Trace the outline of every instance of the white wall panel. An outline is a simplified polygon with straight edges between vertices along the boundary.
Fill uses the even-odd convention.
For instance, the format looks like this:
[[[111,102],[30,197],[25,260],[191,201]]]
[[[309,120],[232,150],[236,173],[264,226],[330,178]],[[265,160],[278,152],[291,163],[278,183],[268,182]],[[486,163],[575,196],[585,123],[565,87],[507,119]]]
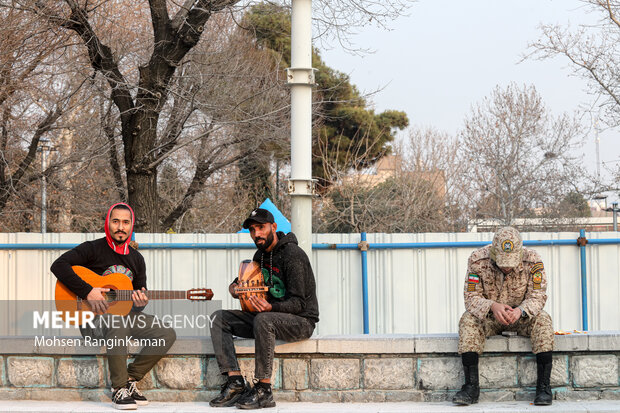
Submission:
[[[439,248],[431,249],[368,250],[369,313],[370,333],[435,333],[456,332],[460,316],[464,310],[463,289],[467,258],[474,248]],[[142,253],[147,263],[148,284],[151,289],[187,289],[199,287],[211,288],[224,308],[238,308],[238,302],[230,297],[227,291],[228,284],[237,274],[240,260],[252,257],[254,250],[159,250],[143,249]],[[321,318],[317,334],[357,334],[363,331],[361,255],[358,250],[314,250],[312,260],[316,276]],[[579,247],[568,245],[536,247],[543,259],[549,279],[548,300],[545,309],[552,315],[555,329],[581,329],[581,296]],[[620,245],[587,245],[589,330],[620,330]],[[0,250],[0,300],[44,300],[53,298],[55,279],[49,270],[51,263],[64,251],[56,250]],[[368,243],[491,241],[491,233],[430,234],[368,234]],[[249,234],[136,234],[139,243],[250,243]],[[0,243],[77,243],[97,238],[103,234],[48,234],[0,233]],[[356,244],[360,241],[359,234],[314,234],[314,243],[342,244]],[[577,239],[578,233],[523,233],[524,239]],[[617,233],[587,233],[588,238],[617,238]]]

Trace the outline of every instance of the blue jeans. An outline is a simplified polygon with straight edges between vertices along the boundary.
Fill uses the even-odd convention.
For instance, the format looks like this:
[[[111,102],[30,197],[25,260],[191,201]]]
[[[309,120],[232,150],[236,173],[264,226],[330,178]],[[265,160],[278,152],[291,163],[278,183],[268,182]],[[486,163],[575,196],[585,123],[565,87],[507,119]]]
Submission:
[[[276,339],[292,342],[308,339],[313,333],[315,326],[313,322],[303,317],[288,313],[272,312],[253,313],[236,310],[220,310],[214,313],[214,320],[211,327],[211,336],[217,361],[222,374],[240,370],[235,351],[233,340],[233,336],[255,339],[255,379],[271,379],[275,344]]]

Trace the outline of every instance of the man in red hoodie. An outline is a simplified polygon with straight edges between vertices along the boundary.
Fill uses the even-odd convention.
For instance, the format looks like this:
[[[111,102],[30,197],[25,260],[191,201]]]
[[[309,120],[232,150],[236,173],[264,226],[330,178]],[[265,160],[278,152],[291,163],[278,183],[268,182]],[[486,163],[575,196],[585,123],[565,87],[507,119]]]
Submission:
[[[112,398],[114,407],[121,410],[136,409],[138,405],[145,405],[149,403],[136,385],[167,352],[177,338],[173,329],[163,327],[158,323],[153,323],[153,316],[141,312],[148,302],[146,291],[146,271],[144,257],[130,245],[135,219],[133,211],[126,203],[118,203],[109,208],[105,222],[105,237],[92,241],[87,241],[61,255],[51,266],[51,272],[70,290],[79,297],[87,301],[96,314],[105,314],[109,304],[103,295],[110,290],[106,288],[95,288],[83,280],[73,271],[72,266],[83,266],[96,273],[104,276],[113,273],[125,274],[132,282],[134,291],[132,295],[134,305],[130,313],[126,317],[139,317],[140,322],[132,323],[96,323],[93,331],[82,330],[82,334],[97,338],[113,339],[130,337],[140,339],[156,339],[164,345],[157,348],[144,347],[132,363],[127,366],[127,346],[107,346],[108,362],[113,393]]]

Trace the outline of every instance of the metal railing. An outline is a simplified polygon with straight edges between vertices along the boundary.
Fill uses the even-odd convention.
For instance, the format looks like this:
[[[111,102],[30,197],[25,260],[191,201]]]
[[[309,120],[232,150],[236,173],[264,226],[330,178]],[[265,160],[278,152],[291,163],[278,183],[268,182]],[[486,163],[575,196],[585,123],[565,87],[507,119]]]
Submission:
[[[363,319],[363,334],[369,334],[368,266],[368,252],[374,250],[405,249],[469,248],[479,248],[489,244],[489,241],[422,242],[404,243],[367,243],[367,233],[363,232],[360,235],[360,243],[356,244],[352,243],[313,243],[312,248],[318,250],[359,250],[361,254]],[[586,245],[601,245],[620,244],[620,238],[593,239],[587,240],[585,230],[580,230],[580,237],[576,239],[544,240],[523,240],[524,246],[537,246],[572,245],[579,247],[581,268],[581,292],[582,330],[588,331],[588,320],[587,311],[588,307],[587,290]],[[227,250],[250,249],[256,248],[253,243],[141,243],[138,248],[146,250],[152,249],[187,250],[197,249],[212,250]],[[67,250],[79,245],[71,243],[24,243],[8,244],[0,244],[0,250]]]

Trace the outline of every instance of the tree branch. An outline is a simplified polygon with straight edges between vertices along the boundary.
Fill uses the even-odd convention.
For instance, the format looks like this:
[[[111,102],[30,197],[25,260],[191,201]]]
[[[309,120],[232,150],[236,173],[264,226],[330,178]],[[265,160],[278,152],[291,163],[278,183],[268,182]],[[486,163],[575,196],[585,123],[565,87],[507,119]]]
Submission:
[[[164,40],[165,34],[168,29],[167,29],[170,22],[167,8],[165,0],[149,0],[155,44],[163,40]]]
[[[158,147],[154,148],[156,164],[150,167],[159,165],[175,147],[177,145],[179,137],[183,131],[184,125],[196,109],[194,105],[194,95],[192,92],[192,86],[187,91],[187,95],[192,95],[191,99],[186,99],[183,93],[175,99],[169,116],[170,120],[167,125],[166,129],[160,142],[162,142]],[[210,131],[213,121],[206,130]]]
[[[110,165],[114,179],[116,189],[119,199],[123,202],[127,202],[127,198],[124,185],[122,178],[120,165],[118,157],[116,141],[114,132],[114,128],[109,121],[111,109],[109,107],[102,121],[102,125],[104,132],[108,139],[109,144],[108,148]]]
[[[186,0],[172,20],[171,25],[172,29],[176,31],[185,21],[190,11],[196,0]]]
[[[6,173],[6,169],[9,165],[5,155],[8,142],[8,127],[7,127],[10,115],[10,106],[6,105],[2,113],[2,117],[0,127],[0,168],[0,188],[5,184],[7,180]]]
[[[62,113],[62,108],[59,104],[55,109],[55,110],[49,113],[43,121],[39,124],[31,142],[29,146],[29,149],[27,154],[21,162],[11,179],[13,186],[17,186],[17,184],[21,179],[26,171],[32,163],[35,157],[39,142],[41,137],[47,132]]]
[[[183,198],[172,212],[166,217],[162,223],[162,228],[168,229],[172,227],[178,218],[179,218],[191,208],[195,197],[200,192],[201,192],[207,179],[214,172],[239,160],[249,155],[250,152],[245,152],[217,163],[210,164],[206,161],[200,163],[196,170],[194,177]]]
[[[193,179],[180,202],[176,206],[162,222],[162,228],[166,230],[172,227],[176,221],[190,209],[197,194],[201,192],[207,179],[216,171],[242,159],[250,154],[253,150],[249,149],[241,151],[238,155],[221,160],[218,162],[216,161],[224,150],[231,145],[228,143],[222,144],[216,150],[212,150],[207,158],[203,160],[206,150],[206,143],[207,139],[203,139],[197,165]]]
[[[620,22],[614,15],[609,0],[606,1],[607,6],[607,10],[609,14],[610,19],[620,28]]]
[[[71,9],[71,14],[68,18],[57,16],[48,16],[51,21],[62,27],[75,32],[82,40],[87,49],[91,65],[95,70],[103,75],[111,87],[111,93],[113,101],[120,111],[121,121],[124,125],[129,125],[133,114],[134,104],[128,85],[121,72],[110,48],[102,43],[92,27],[88,19],[87,11],[72,0],[65,0]],[[128,133],[124,138],[130,140],[130,136]]]
[[[44,120],[38,125],[32,140],[29,146],[28,152],[22,160],[14,174],[6,179],[2,185],[0,185],[0,210],[4,209],[12,193],[17,190],[23,185],[22,178],[35,159],[39,141],[43,134],[47,132],[62,113],[62,108],[59,104],[54,111],[48,113]]]
[[[1,91],[0,92],[0,106],[16,91],[19,90],[19,86],[23,84],[24,79],[36,69],[45,57],[49,56],[52,52],[53,48],[47,50],[39,51],[37,57],[33,58],[23,71],[17,76],[13,73],[11,73],[11,64],[1,65],[4,67],[0,71],[0,80],[7,88]]]

